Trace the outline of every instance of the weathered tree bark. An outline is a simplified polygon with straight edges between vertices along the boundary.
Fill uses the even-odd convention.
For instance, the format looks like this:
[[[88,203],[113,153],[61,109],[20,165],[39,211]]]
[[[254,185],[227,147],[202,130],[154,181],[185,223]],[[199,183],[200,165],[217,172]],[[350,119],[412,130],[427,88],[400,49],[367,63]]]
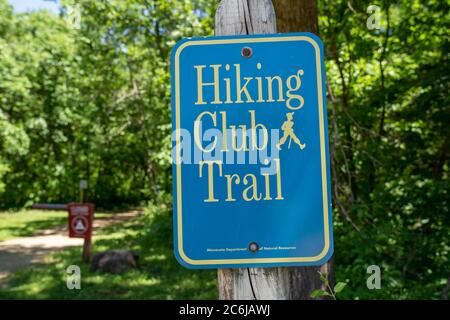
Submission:
[[[277,28],[279,33],[298,32],[311,32],[317,34],[318,30],[318,23],[317,0],[274,0],[274,4],[277,20]]]
[[[334,269],[333,258],[328,263],[317,267],[295,267],[261,268],[218,269],[219,295],[220,300],[264,300],[268,299],[281,300],[311,299],[309,294],[316,289],[327,290],[326,286],[321,282],[318,272],[329,275],[329,279],[332,286],[334,285]],[[215,35],[261,34],[276,33],[277,29],[276,15],[271,0],[222,0],[216,13],[215,22]],[[315,0],[275,0],[279,26],[278,31],[284,32],[307,31],[317,33],[317,6]]]

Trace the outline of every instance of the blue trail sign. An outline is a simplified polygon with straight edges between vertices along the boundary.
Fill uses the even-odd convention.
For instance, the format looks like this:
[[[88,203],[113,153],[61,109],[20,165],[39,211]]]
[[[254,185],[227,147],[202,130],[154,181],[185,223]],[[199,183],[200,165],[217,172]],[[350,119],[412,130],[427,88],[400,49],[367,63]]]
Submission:
[[[200,38],[186,39],[178,43],[172,53],[172,93],[173,141],[174,243],[175,255],[180,263],[189,268],[256,267],[318,265],[325,263],[333,254],[333,244],[328,143],[323,47],[319,38],[309,33],[272,35]]]

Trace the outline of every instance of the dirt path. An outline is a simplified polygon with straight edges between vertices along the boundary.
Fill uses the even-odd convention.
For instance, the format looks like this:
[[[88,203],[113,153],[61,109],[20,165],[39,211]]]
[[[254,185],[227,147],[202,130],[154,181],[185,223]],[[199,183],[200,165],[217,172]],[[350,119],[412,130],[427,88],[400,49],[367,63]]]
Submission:
[[[4,286],[9,275],[17,269],[34,264],[43,263],[46,256],[60,250],[75,246],[81,246],[84,239],[72,238],[67,237],[67,225],[63,225],[52,229],[41,230],[33,236],[16,238],[0,242],[0,287]],[[140,211],[130,211],[132,212],[119,213],[106,217],[96,218],[94,221],[94,230],[112,225],[138,216],[143,213]]]

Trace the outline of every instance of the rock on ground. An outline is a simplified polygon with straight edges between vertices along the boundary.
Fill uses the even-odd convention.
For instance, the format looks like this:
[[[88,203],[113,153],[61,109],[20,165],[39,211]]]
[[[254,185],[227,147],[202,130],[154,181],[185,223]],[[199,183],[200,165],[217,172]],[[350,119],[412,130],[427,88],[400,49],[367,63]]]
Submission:
[[[127,250],[106,250],[108,251],[101,252],[94,254],[92,261],[91,268],[92,272],[100,271],[113,274],[121,274],[131,269],[138,267],[138,256],[135,252]]]

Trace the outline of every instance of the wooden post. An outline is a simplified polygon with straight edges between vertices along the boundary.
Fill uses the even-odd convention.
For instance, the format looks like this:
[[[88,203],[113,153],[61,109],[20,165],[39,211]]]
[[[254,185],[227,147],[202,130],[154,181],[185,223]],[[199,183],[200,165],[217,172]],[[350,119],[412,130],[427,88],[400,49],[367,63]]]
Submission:
[[[79,182],[80,198],[80,203],[84,203],[84,190],[88,188],[88,184],[87,180],[82,180]]]
[[[281,300],[310,299],[310,293],[315,289],[328,290],[320,280],[318,271],[330,275],[330,281],[334,285],[333,268],[333,260],[319,267],[294,267],[260,268],[218,269],[219,299],[224,300],[264,300],[268,299]],[[215,35],[266,34],[277,32],[276,17],[273,5],[271,0],[222,0],[216,12],[215,21]],[[295,30],[299,31],[312,31],[310,30]]]
[[[84,238],[83,248],[82,257],[83,262],[88,263],[90,262],[91,256],[91,238],[85,237],[87,238]]]
[[[83,262],[88,263],[90,262],[91,256],[91,240],[90,236],[84,238],[83,248],[82,253],[82,258]],[[80,193],[80,203],[83,204],[84,202],[84,191],[87,187],[87,182],[86,180],[82,180],[79,185]]]
[[[318,21],[317,0],[273,0],[277,21],[277,29],[279,33],[298,32],[311,32],[317,34],[318,32]]]

